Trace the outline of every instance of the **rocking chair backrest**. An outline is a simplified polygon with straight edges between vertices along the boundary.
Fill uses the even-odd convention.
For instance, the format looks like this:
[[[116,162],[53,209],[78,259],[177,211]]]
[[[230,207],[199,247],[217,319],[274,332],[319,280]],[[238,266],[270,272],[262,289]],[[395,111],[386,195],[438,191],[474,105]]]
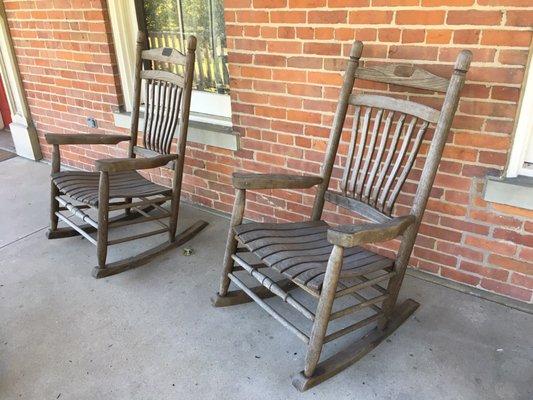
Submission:
[[[420,219],[424,210],[457,106],[460,92],[471,57],[470,52],[464,51],[459,54],[451,80],[444,79],[421,68],[410,65],[391,64],[377,67],[358,68],[359,60],[363,46],[361,42],[355,42],[352,49],[331,134],[323,171],[324,184],[319,188],[313,214],[314,219],[319,219],[325,200],[349,209],[373,221],[384,222],[390,219],[396,201],[417,159],[421,145],[429,130],[434,128],[433,136],[420,178],[411,213]],[[382,95],[366,94],[352,95],[355,78],[376,82],[387,83],[447,93],[440,111],[425,105],[410,101]],[[339,191],[328,190],[329,182],[349,104],[355,107],[354,120]]]
[[[188,52],[186,55],[173,48],[158,48],[146,50],[146,35],[140,31],[137,43],[134,101],[134,107],[132,117],[130,156],[140,155],[169,154],[171,150],[171,144],[177,127],[179,127],[178,144],[178,154],[183,154],[185,150],[193,78],[196,43],[196,37],[190,36],[187,45]],[[141,88],[144,83],[145,91],[145,106],[142,147],[137,146],[137,140],[141,98]],[[183,76],[170,71],[183,72]]]

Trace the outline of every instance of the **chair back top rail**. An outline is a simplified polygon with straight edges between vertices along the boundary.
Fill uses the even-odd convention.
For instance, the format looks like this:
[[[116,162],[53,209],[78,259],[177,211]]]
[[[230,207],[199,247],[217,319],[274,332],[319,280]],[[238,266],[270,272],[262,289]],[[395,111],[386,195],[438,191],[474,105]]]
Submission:
[[[165,47],[163,48],[156,48],[142,51],[142,59],[145,60],[175,64],[180,65],[185,65],[187,60],[187,56],[177,50],[172,48]]]
[[[357,106],[362,106],[378,108],[394,111],[411,115],[434,124],[438,122],[440,112],[428,106],[411,101],[381,95],[365,94],[357,94],[359,95],[352,94],[349,99],[350,104]]]
[[[422,68],[414,65],[404,64],[388,64],[388,65],[365,67],[358,68],[355,73],[355,77],[359,79],[410,87],[415,88],[441,92],[446,92],[449,85],[449,80],[433,74]]]

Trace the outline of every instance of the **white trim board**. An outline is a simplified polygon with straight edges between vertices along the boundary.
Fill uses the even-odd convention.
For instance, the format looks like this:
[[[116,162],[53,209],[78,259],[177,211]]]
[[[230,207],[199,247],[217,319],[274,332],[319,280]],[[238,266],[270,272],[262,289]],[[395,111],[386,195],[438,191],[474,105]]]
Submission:
[[[5,12],[4,3],[0,1],[0,74],[2,77],[13,121],[10,125],[10,129],[17,155],[34,160],[38,160],[42,159],[42,155],[38,139],[36,130],[32,121],[24,90],[10,33]]]

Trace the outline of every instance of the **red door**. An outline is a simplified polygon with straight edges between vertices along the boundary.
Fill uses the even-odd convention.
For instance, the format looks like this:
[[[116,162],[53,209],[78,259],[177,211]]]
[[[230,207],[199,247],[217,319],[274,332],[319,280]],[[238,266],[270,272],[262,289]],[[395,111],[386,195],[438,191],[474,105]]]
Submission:
[[[12,122],[11,117],[11,113],[7,99],[4,86],[1,77],[0,78],[0,114],[1,114],[4,126],[8,126]]]

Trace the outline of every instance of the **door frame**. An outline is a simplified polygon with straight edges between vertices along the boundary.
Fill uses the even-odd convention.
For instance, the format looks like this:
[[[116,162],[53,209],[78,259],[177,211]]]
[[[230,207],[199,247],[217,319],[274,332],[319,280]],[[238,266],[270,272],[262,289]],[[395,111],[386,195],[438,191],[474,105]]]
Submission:
[[[42,155],[39,143],[36,129],[32,120],[30,111],[26,97],[9,28],[4,3],[0,0],[0,74],[2,78],[12,117],[12,122],[9,126],[13,140],[17,155],[34,160],[38,160],[42,159]]]

